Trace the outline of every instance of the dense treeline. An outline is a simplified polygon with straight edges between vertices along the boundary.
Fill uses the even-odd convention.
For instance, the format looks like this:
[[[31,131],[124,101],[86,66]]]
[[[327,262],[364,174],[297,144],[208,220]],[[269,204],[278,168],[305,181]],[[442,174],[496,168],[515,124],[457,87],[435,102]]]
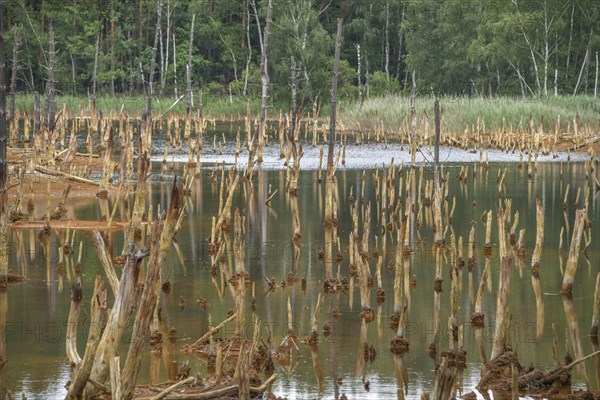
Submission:
[[[273,98],[285,102],[289,96],[290,56],[294,55],[298,76],[299,98],[304,99],[305,107],[316,99],[328,99],[329,93],[337,17],[344,18],[344,27],[340,83],[340,97],[355,98],[410,91],[412,70],[416,72],[418,91],[423,94],[433,92],[446,94],[544,96],[584,93],[593,95],[597,89],[598,53],[600,49],[600,2],[583,0],[274,0],[268,65]],[[159,8],[161,13],[154,85],[155,95],[170,96],[184,94],[192,18],[195,14],[191,75],[195,90],[202,86],[204,93],[222,96],[248,95],[258,97],[260,90],[260,31],[264,25],[267,1],[261,0],[5,0],[7,76],[11,92],[44,92],[49,74],[50,32],[54,32],[56,52],[54,71],[58,94],[92,95],[95,87],[99,95],[142,95],[146,90]]]

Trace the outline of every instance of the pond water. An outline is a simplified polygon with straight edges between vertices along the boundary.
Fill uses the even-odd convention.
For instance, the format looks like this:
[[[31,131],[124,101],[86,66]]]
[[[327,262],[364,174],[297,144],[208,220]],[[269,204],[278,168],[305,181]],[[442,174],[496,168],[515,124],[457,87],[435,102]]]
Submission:
[[[516,262],[512,271],[509,311],[512,315],[511,344],[523,365],[546,369],[553,367],[552,328],[554,324],[562,357],[573,349],[560,291],[572,230],[577,187],[582,189],[578,207],[584,207],[585,168],[582,162],[563,163],[562,171],[559,163],[539,163],[537,172],[531,179],[514,163],[490,163],[489,168],[471,163],[466,184],[457,181],[461,163],[447,162],[443,168],[450,173],[448,199],[456,198],[456,209],[447,235],[463,236],[465,261],[471,221],[475,222],[477,264],[472,271],[472,283],[476,292],[483,268],[485,227],[480,218],[485,210],[494,210],[492,242],[496,244],[497,228],[495,211],[498,206],[498,171],[508,167],[502,195],[512,200],[512,210],[520,213],[518,229],[525,229],[526,254],[522,263]],[[283,288],[279,285],[291,270],[292,215],[289,198],[285,191],[285,170],[265,167],[256,171],[254,193],[245,199],[243,188],[236,194],[233,207],[239,207],[245,218],[246,268],[256,285],[256,313],[261,319],[262,333],[270,332],[276,347],[287,334],[287,300],[291,299],[294,321],[299,338],[309,334],[318,293],[322,291],[326,265],[317,256],[324,247],[324,183],[319,183],[315,169],[301,172],[297,197],[302,228],[302,249],[296,275],[307,278],[306,291],[299,283]],[[27,274],[28,282],[9,289],[6,332],[8,386],[16,394],[25,393],[29,399],[64,397],[70,373],[65,353],[65,331],[69,312],[71,276],[64,275],[60,284],[57,247],[65,233],[52,233],[50,250],[47,254],[34,231],[11,231],[9,262],[11,272]],[[289,375],[277,365],[278,377],[272,389],[276,395],[291,398],[335,398],[344,393],[350,398],[399,398],[393,357],[388,346],[395,333],[387,325],[393,309],[393,273],[386,266],[395,260],[396,233],[389,233],[382,275],[387,300],[379,307],[375,301],[376,287],[369,292],[377,317],[368,326],[368,342],[374,346],[378,357],[366,366],[365,380],[370,382],[369,392],[355,371],[359,351],[360,297],[357,283],[351,292],[326,295],[320,322],[318,358],[325,382],[318,388],[309,348],[299,344],[300,354],[294,353],[295,370]],[[210,260],[206,238],[210,235],[211,219],[219,207],[219,188],[211,183],[211,167],[207,166],[192,186],[183,223],[176,237],[181,256],[172,248],[162,276],[172,284],[162,310],[178,333],[177,349],[195,340],[207,331],[209,313],[215,324],[226,318],[227,311],[236,305],[228,291],[221,302],[211,279]],[[432,247],[431,207],[424,207],[423,225],[411,235],[410,275],[416,277],[416,287],[411,290],[411,308],[406,327],[411,351],[403,357],[409,370],[406,398],[419,398],[422,392],[433,392],[434,366],[426,351],[433,338],[433,313],[435,262]],[[594,287],[600,264],[600,195],[590,189],[588,218],[592,223],[592,241],[585,258],[581,255],[572,293],[584,355],[593,351],[588,334],[592,316]],[[347,200],[352,188],[355,198],[365,184],[365,204],[372,203],[370,249],[372,254],[381,229],[377,212],[373,170],[366,170],[364,183],[361,169],[342,168],[336,173],[340,203],[338,232],[344,257],[339,266],[341,274],[348,277],[348,236],[351,230],[351,217]],[[463,384],[465,393],[473,390],[479,381],[481,365],[470,320],[474,307],[469,292],[469,274],[466,267],[460,273],[458,323],[463,326],[467,363]],[[545,240],[540,275],[546,314],[543,337],[535,341],[536,304],[531,282],[530,261],[535,242],[536,220],[535,198],[540,198],[545,210]],[[89,321],[89,301],[96,274],[104,276],[89,235],[79,232],[75,236],[75,255],[80,241],[84,247],[82,263],[84,307],[79,323],[79,352],[83,354]],[[499,272],[498,247],[494,245],[491,261],[492,293],[484,293],[486,353],[491,351]],[[449,341],[447,323],[450,311],[449,259],[443,261],[440,350],[447,350]],[[107,205],[95,200],[69,202],[69,213],[79,219],[98,219]],[[600,389],[600,373],[591,359],[573,373],[574,386]],[[154,212],[167,204],[172,180],[167,171],[164,182],[154,179],[150,186]],[[408,152],[389,148],[373,156],[363,153],[370,166],[388,163],[393,155],[398,161]],[[332,305],[342,312],[333,325],[333,334],[325,339],[321,329]],[[178,362],[189,361],[193,372],[206,376],[206,365],[193,356],[179,354]],[[114,256],[121,254],[124,236],[119,232],[110,235]],[[145,352],[139,383],[149,383],[149,351]],[[571,186],[566,212],[561,208],[567,183]],[[278,282],[277,288],[268,294],[265,276]],[[268,207],[264,204],[270,188],[279,190]],[[211,302],[205,311],[195,301],[202,296]],[[247,335],[251,335],[251,309],[246,307],[248,326]],[[182,175],[183,164],[175,164],[173,173]],[[565,230],[562,250],[558,248],[561,228]],[[162,166],[156,161],[152,168],[158,173]],[[371,274],[375,274],[375,262],[370,259]],[[186,302],[185,310],[179,309],[182,296]],[[225,263],[233,263],[231,254],[226,254]],[[425,166],[425,177],[431,177],[431,171]],[[219,334],[231,334],[233,327]],[[478,155],[471,154],[473,161],[478,161]],[[401,174],[406,179],[407,167]]]

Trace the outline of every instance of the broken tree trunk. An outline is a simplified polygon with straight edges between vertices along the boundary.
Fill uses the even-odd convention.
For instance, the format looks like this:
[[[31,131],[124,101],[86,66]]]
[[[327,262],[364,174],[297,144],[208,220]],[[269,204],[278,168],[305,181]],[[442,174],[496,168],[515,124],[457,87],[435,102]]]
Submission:
[[[100,198],[106,198],[108,194],[109,184],[112,183],[112,178],[114,166],[113,167],[112,154],[114,145],[113,134],[113,128],[109,126],[107,134],[108,136],[105,145],[106,147],[104,155],[102,171],[102,177],[100,183],[100,191],[96,194]]]
[[[106,304],[107,294],[102,280],[100,276],[96,276],[94,291],[91,300],[90,327],[85,352],[82,360],[79,366],[75,371],[73,375],[72,382],[68,389],[66,400],[73,400],[82,398],[83,391],[88,381],[101,335],[104,324],[106,309]]]
[[[150,323],[154,314],[154,310],[156,306],[158,293],[155,288],[156,283],[160,281],[160,272],[162,266],[160,262],[160,248],[159,244],[163,230],[164,222],[160,216],[153,224],[152,241],[150,257],[143,291],[135,319],[129,348],[121,379],[122,399],[129,400],[133,397],[133,393],[141,363],[141,350],[145,343],[149,330]]]
[[[142,233],[141,230],[141,224],[146,215],[146,202],[147,194],[146,181],[149,175],[150,165],[150,159],[144,154],[138,158],[138,171],[137,169],[138,179],[134,199],[134,204],[131,222],[127,234],[127,240],[132,243],[138,244],[141,240]]]
[[[498,210],[498,226],[501,263],[495,321],[496,321],[492,349],[490,359],[493,360],[503,354],[505,349],[507,331],[510,319],[508,309],[510,289],[510,280],[512,265],[512,259],[508,256],[506,238],[504,212],[500,207]]]
[[[105,245],[104,240],[102,236],[98,230],[94,229],[92,232],[92,237],[97,253],[100,262],[104,268],[106,274],[114,296],[118,293],[119,285],[119,280],[115,271],[112,261],[110,257],[110,253]]]
[[[124,331],[126,327],[133,304],[138,281],[138,277],[142,259],[148,255],[147,249],[137,250],[134,244],[130,244],[128,251],[127,260],[123,270],[118,292],[116,296],[111,312],[101,339],[97,349],[94,361],[90,375],[90,379],[101,384],[109,385],[109,366],[110,360],[116,353]],[[85,390],[85,394],[88,398],[98,394],[100,390],[95,386],[89,383]]]
[[[544,326],[544,306],[543,295],[541,287],[539,275],[540,269],[540,262],[544,239],[544,211],[540,200],[537,198],[537,215],[536,238],[536,243],[531,263],[532,283],[536,299],[536,339],[539,340],[543,334]]]
[[[563,294],[568,294],[572,293],[572,288],[578,261],[581,240],[586,218],[586,209],[577,210],[575,220],[571,245],[567,260],[567,263],[563,279],[562,290]]]
[[[80,306],[83,294],[82,291],[81,278],[79,274],[78,274],[76,282],[72,285],[71,294],[71,303],[66,332],[66,351],[70,364],[73,369],[79,367],[81,360],[77,350],[77,329],[80,310]]]

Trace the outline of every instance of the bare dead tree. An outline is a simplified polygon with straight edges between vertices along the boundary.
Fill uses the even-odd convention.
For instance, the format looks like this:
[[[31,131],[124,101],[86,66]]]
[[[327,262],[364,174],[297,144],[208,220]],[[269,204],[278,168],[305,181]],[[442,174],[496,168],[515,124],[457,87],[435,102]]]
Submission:
[[[594,98],[596,98],[597,97],[598,83],[599,63],[599,59],[598,52],[597,50],[595,54],[596,62],[595,76],[594,87]]]
[[[385,7],[385,67],[386,81],[389,85],[389,55],[390,51],[389,34],[389,0],[386,0]]]
[[[339,74],[339,66],[341,47],[342,31],[343,27],[342,18],[337,18],[337,27],[334,60],[334,67],[332,83],[331,108],[330,113],[330,121],[328,141],[328,157],[327,166],[328,170],[333,169],[334,155],[334,147],[335,131],[336,119],[337,97]]]
[[[357,79],[358,95],[358,99],[361,103],[361,109],[362,107],[362,100],[363,98],[362,87],[361,70],[362,72],[361,61],[360,43],[356,43],[355,45],[357,53]]]
[[[396,80],[400,81],[400,74],[402,58],[403,44],[403,33],[402,24],[404,20],[405,7],[405,3],[403,1],[400,19],[400,27],[398,30],[398,35],[399,45],[397,59],[396,76]]]
[[[296,62],[293,54],[290,59],[290,71],[291,93],[291,117],[290,134],[289,139],[293,144],[295,140],[295,134],[297,119],[297,71]],[[292,150],[295,151],[295,145]]]
[[[262,163],[262,148],[264,140],[265,131],[266,113],[268,93],[269,78],[268,69],[268,48],[270,32],[270,26],[272,18],[272,0],[268,1],[267,17],[263,34],[264,35],[261,47],[261,64],[260,62],[262,91],[261,92],[261,109],[259,127],[259,145],[257,161],[258,163]]]
[[[189,39],[188,56],[187,64],[186,69],[186,107],[187,117],[189,118],[191,111],[193,98],[192,87],[191,71],[192,65],[192,59],[193,39],[194,33],[195,13],[192,17]]]
[[[584,77],[584,71],[586,71],[589,63],[589,59],[590,47],[592,41],[593,33],[593,28],[590,32],[588,44],[586,48],[586,49],[583,61],[581,66],[576,84],[572,95],[576,95],[579,89],[580,85],[582,81],[582,77]]]
[[[250,9],[247,3],[246,6],[246,37],[248,50],[248,54],[246,62],[244,81],[243,94],[245,96],[247,96],[248,84],[249,67],[251,62],[252,54],[252,50],[250,38]]]
[[[157,0],[157,17],[154,42],[153,47],[149,75],[146,105],[142,117],[142,126],[140,130],[142,136],[145,136],[145,142],[142,148],[144,150],[148,150],[151,144],[151,139],[150,135],[152,122],[151,119],[151,114],[153,91],[154,72],[156,67],[156,55],[160,33],[162,14],[162,10],[163,4],[162,0]]]
[[[97,80],[97,73],[99,53],[99,49],[100,33],[98,33],[96,37],[95,50],[94,64],[92,76],[92,112],[96,115],[96,102]]]
[[[175,35],[173,35],[173,58],[174,78],[174,96],[176,100],[178,97],[178,87],[177,80],[176,61],[176,44]]]
[[[258,14],[255,0],[251,0],[251,4],[254,10],[257,22],[257,26],[259,33],[261,52],[261,61],[260,65],[262,89],[261,96],[261,108],[258,132],[254,132],[250,149],[246,176],[250,179],[252,178],[254,163],[254,157],[258,149],[257,163],[262,163],[262,147],[264,139],[269,80],[268,69],[268,47],[271,19],[272,21],[272,0],[268,1],[266,22],[264,32],[261,31],[260,20]]]
[[[12,64],[12,69],[10,87],[11,94],[10,103],[10,111],[9,118],[13,121],[15,113],[15,99],[16,95],[17,75],[19,68],[19,63],[18,58],[20,42],[19,30],[18,29],[14,31],[13,51]]]
[[[56,82],[55,77],[56,55],[56,45],[53,27],[50,25],[49,32],[49,47],[48,64],[47,68],[48,78],[46,84],[46,124],[50,133],[52,133],[54,129],[55,117],[55,97],[56,91],[55,86]]]

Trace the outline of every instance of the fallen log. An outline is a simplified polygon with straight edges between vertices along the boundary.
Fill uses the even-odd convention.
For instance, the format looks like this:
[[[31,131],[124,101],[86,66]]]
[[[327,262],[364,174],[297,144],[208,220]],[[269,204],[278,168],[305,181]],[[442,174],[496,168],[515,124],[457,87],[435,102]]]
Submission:
[[[53,176],[66,178],[66,179],[74,182],[92,185],[96,186],[100,186],[100,183],[64,172],[55,170],[50,170],[39,166],[35,166],[35,171],[41,174]]]
[[[229,396],[238,394],[239,384],[234,384],[227,386],[221,388],[203,392],[195,393],[174,393],[161,398],[167,400],[204,400]],[[277,375],[273,373],[263,384],[258,387],[250,387],[249,389],[251,394],[262,394],[270,385],[276,379]],[[136,398],[136,400],[154,400],[157,396],[152,397],[144,397]]]
[[[8,224],[10,228],[17,229],[42,229],[48,226],[52,229],[57,230],[65,230],[70,227],[71,230],[100,230],[104,231],[109,230],[118,230],[123,229],[126,225],[125,223],[118,221],[113,221],[110,226],[107,221],[68,220],[33,221],[19,220]]]

